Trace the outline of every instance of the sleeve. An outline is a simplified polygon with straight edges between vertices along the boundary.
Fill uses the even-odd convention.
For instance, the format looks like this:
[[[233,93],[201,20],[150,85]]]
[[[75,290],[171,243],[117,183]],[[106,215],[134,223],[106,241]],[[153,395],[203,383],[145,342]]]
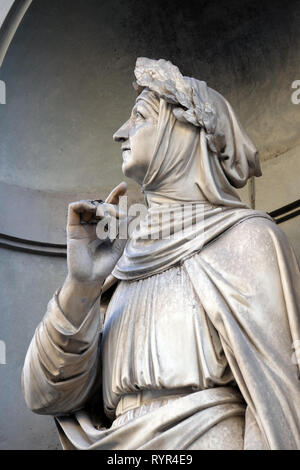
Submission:
[[[81,325],[77,328],[66,318],[58,304],[58,290],[48,304],[47,311],[42,321],[38,326],[31,342],[26,356],[22,374],[22,387],[27,406],[36,413],[50,415],[67,414],[82,408],[95,390],[95,386],[100,388],[99,378],[99,361],[98,349],[101,326],[99,296],[96,300]]]

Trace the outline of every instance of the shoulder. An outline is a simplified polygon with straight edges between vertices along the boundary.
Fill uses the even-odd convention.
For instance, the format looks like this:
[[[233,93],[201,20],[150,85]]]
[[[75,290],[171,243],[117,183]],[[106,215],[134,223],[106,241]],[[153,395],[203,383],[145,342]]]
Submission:
[[[227,231],[229,235],[231,231],[233,236],[244,237],[250,236],[253,242],[258,242],[265,241],[273,239],[280,239],[288,241],[288,240],[285,234],[274,221],[268,218],[259,215],[259,212],[258,215],[253,215],[248,218],[246,218],[232,227],[232,228]]]
[[[237,269],[237,266],[243,264],[252,269],[259,266],[267,270],[267,266],[274,266],[280,252],[289,257],[294,257],[293,250],[287,237],[283,231],[272,220],[265,217],[254,215],[243,220],[230,228],[206,247],[202,251],[204,258],[223,264],[226,260],[226,266],[231,265]]]
[[[286,235],[280,227],[271,219],[257,215],[258,216],[253,215],[237,224],[227,231],[229,237],[241,240],[245,240],[251,244],[251,246],[259,248],[263,245],[270,248],[275,244],[278,245],[286,245],[290,246],[290,243]]]

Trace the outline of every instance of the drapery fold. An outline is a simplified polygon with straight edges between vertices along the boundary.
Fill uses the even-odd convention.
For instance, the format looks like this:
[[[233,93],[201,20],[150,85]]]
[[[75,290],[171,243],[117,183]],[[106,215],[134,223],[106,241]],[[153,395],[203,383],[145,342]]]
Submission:
[[[300,405],[299,368],[292,360],[292,342],[300,337],[299,324],[300,291],[297,287],[300,283],[300,272],[295,256],[286,237],[275,224],[266,219],[253,217],[230,229],[200,252],[182,262],[182,266],[188,277],[191,288],[195,291],[199,303],[217,332],[234,378],[238,386],[234,393],[236,398],[233,415],[243,417],[246,411],[244,448],[300,449]],[[56,381],[48,381],[47,372],[41,366],[40,343],[33,341],[24,366],[24,381],[25,395],[31,403],[38,402],[38,412],[56,415],[65,448],[127,449],[150,448],[189,448],[175,439],[176,431],[180,429],[184,440],[184,432],[204,431],[197,445],[201,448],[201,439],[205,439],[208,428],[201,428],[204,416],[206,422],[216,416],[225,423],[228,417],[226,409],[218,408],[220,399],[225,398],[231,387],[214,387],[190,394],[116,428],[103,425],[101,430],[96,428],[88,411],[90,383],[86,378],[92,372],[97,361],[109,363],[110,357],[95,357],[94,362],[86,358],[86,371],[79,374],[77,392],[72,378],[60,378]],[[94,348],[93,335],[86,329],[84,344]],[[207,409],[203,404],[204,397],[216,397],[215,392],[219,398]],[[101,401],[101,383],[94,381],[92,388]],[[54,357],[54,367],[58,369],[61,363],[58,355]],[[64,362],[72,364],[71,356],[64,352]],[[51,409],[48,400],[43,399],[50,395],[55,403]],[[56,315],[48,311],[47,315],[53,316],[52,324],[58,321]],[[103,384],[110,385],[104,373]],[[171,269],[155,276],[162,276],[176,268]],[[49,351],[49,360],[53,361],[52,351]],[[84,350],[77,355],[83,360]],[[210,432],[218,429],[213,425]],[[95,331],[91,323],[91,331]]]
[[[36,412],[55,415],[64,448],[87,449],[190,449],[195,448],[300,449],[300,398],[299,365],[292,361],[292,346],[300,337],[300,272],[294,253],[286,237],[265,213],[250,210],[239,198],[235,189],[245,185],[249,177],[261,175],[256,149],[246,135],[227,101],[203,82],[182,76],[172,64],[161,61],[155,64],[147,59],[138,63],[146,65],[137,79],[146,88],[138,99],[145,99],[158,108],[157,145],[143,183],[143,188],[149,208],[147,217],[173,210],[176,205],[195,205],[205,215],[196,224],[190,216],[184,218],[193,237],[184,236],[175,222],[171,227],[180,237],[174,242],[173,238],[144,239],[135,231],[113,273],[121,281],[110,302],[108,318],[100,341],[101,319],[96,302],[80,327],[76,328],[64,316],[55,297],[49,304],[47,313],[35,333],[26,357],[23,372],[23,388],[27,405]],[[98,399],[98,405],[112,420],[119,397],[142,390],[170,390],[191,385],[195,391],[168,403],[161,402],[158,407],[136,408],[122,423],[111,426],[103,422],[97,427],[89,410],[92,399]],[[154,82],[158,87],[151,91],[153,73],[145,85],[142,80],[147,76],[149,64],[154,66],[163,82],[168,74],[160,73],[159,66],[172,75],[175,81],[167,79],[166,99],[159,97],[161,83]],[[193,96],[190,109],[178,108],[177,101],[167,102],[167,95],[186,100],[184,96],[177,93],[176,84]],[[130,284],[130,299],[117,293]],[[158,288],[153,296],[154,283],[160,284],[164,296],[158,299]],[[162,336],[155,327],[154,319],[162,319]],[[179,359],[182,350],[187,356],[183,369]],[[139,301],[142,281],[145,297],[149,302]],[[181,332],[186,344],[177,349]],[[159,221],[154,228],[158,233],[165,228]],[[104,366],[101,381],[98,372],[101,362]],[[185,281],[180,283],[174,281],[177,277]],[[186,307],[179,302],[186,299]]]
[[[101,324],[99,312],[99,297],[78,329],[66,318],[58,304],[58,290],[48,304],[47,311],[42,321],[38,326],[27,352],[22,373],[22,388],[27,406],[35,412],[42,414],[64,414],[82,408],[94,386],[99,365],[98,347]]]
[[[184,77],[197,93],[201,102],[207,101],[214,110],[216,117],[214,130],[210,133],[203,127],[197,127],[189,123],[178,120],[174,114],[175,105],[168,102],[146,87],[136,100],[146,101],[148,106],[153,109],[153,114],[158,116],[155,148],[143,181],[142,187],[148,207],[147,215],[140,220],[140,224],[131,234],[123,254],[114,269],[112,274],[118,279],[127,280],[141,279],[167,269],[200,250],[207,244],[233,225],[248,217],[259,216],[268,218],[266,213],[252,210],[240,199],[235,189],[244,186],[250,176],[261,174],[257,150],[244,131],[229,103],[218,93],[197,80]],[[168,229],[172,236],[166,235]]]

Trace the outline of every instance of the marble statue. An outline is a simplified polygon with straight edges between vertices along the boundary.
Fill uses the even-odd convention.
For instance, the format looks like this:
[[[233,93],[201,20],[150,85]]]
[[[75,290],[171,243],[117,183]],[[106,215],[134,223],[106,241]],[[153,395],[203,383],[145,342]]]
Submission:
[[[104,201],[79,201],[69,205],[67,228],[68,276],[49,302],[46,314],[36,330],[26,356],[22,377],[23,390],[27,406],[34,412],[54,416],[64,449],[237,449],[300,449],[300,408],[299,365],[291,359],[293,343],[300,339],[300,271],[292,249],[285,235],[267,214],[251,209],[241,201],[235,189],[243,187],[250,177],[262,175],[257,150],[245,133],[229,103],[203,81],[184,76],[170,61],[138,58],[135,72],[138,95],[129,120],[115,133],[114,140],[121,143],[124,175],[133,178],[141,187],[147,207],[146,218],[158,232],[163,228],[163,217],[189,204],[202,212],[203,218],[184,217],[188,233],[181,232],[175,218],[169,218],[175,238],[143,237],[137,228],[127,241],[119,238],[103,241],[97,237],[95,220],[113,214],[125,223],[118,211],[119,198],[126,193],[126,183],[121,183]],[[145,233],[151,224],[143,224]]]

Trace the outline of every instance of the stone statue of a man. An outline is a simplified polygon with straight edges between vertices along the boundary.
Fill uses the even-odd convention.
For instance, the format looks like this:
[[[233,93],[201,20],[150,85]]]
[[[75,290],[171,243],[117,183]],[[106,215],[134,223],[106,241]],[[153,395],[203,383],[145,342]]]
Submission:
[[[299,366],[291,361],[292,343],[299,339],[300,275],[295,257],[286,237],[267,214],[247,208],[234,190],[245,185],[249,177],[261,175],[257,151],[244,132],[229,103],[202,81],[182,76],[177,67],[167,61],[138,58],[135,71],[138,96],[129,119],[114,135],[114,140],[121,143],[124,173],[140,184],[147,204],[147,214],[125,244],[121,239],[103,241],[97,237],[95,219],[109,215],[122,218],[118,211],[118,200],[126,191],[126,184],[119,185],[105,201],[78,201],[69,206],[67,230],[68,252],[68,275],[64,284],[49,302],[46,314],[37,328],[27,354],[23,371],[23,387],[26,403],[35,412],[55,416],[63,448],[71,449],[300,449],[300,407]],[[149,235],[163,233],[167,223],[174,236],[154,237]],[[180,214],[186,230],[178,222]],[[192,207],[195,212],[181,210]]]

